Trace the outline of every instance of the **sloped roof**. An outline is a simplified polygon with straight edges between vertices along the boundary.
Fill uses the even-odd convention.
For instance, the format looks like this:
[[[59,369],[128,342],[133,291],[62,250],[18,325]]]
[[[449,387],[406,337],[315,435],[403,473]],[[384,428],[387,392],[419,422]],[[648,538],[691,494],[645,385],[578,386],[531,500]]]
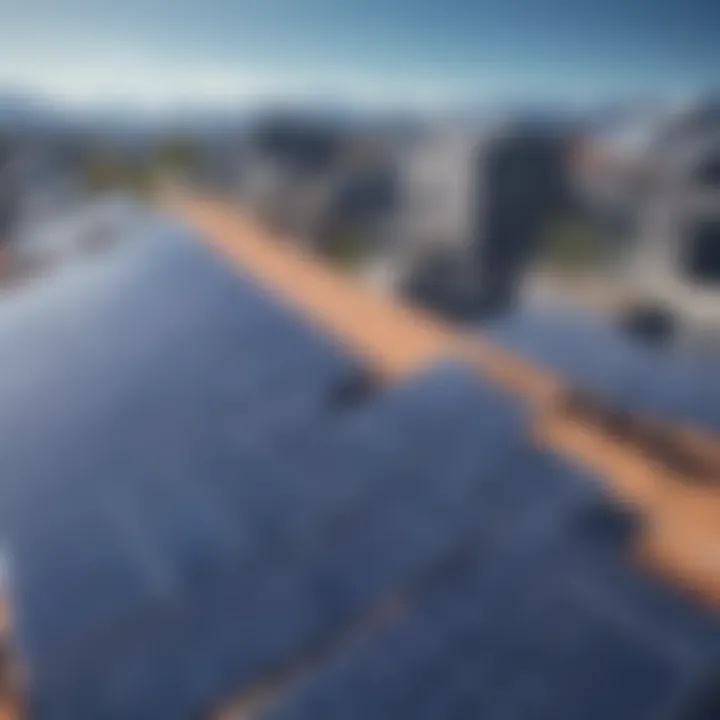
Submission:
[[[520,398],[533,411],[532,435],[602,477],[617,496],[641,509],[647,522],[642,538],[642,552],[658,569],[720,603],[720,569],[707,568],[707,551],[718,542],[720,503],[717,481],[720,476],[720,444],[715,434],[675,421],[672,415],[629,413],[627,404],[614,407],[612,399],[588,397],[585,389],[579,395],[570,378],[522,359],[493,340],[448,326],[432,316],[375,295],[359,283],[342,276],[280,238],[275,237],[249,215],[222,202],[185,193],[170,195],[168,209],[198,229],[203,240],[218,250],[240,272],[250,272],[258,281],[325,331],[331,333],[353,353],[364,359],[384,378],[392,383],[443,359],[456,358],[476,369],[479,375]]]
[[[190,233],[148,217],[127,227],[127,237],[103,254],[79,263],[0,308],[0,437],[0,530],[10,562],[10,591],[14,633],[27,670],[32,718],[191,718],[229,695],[267,689],[252,717],[364,718],[435,717],[587,718],[590,706],[602,717],[641,718],[682,710],[709,694],[720,650],[719,627],[712,615],[634,568],[626,556],[635,522],[599,479],[582,473],[533,441],[526,403],[440,356],[389,388],[374,382],[366,364],[245,275],[237,275]]]

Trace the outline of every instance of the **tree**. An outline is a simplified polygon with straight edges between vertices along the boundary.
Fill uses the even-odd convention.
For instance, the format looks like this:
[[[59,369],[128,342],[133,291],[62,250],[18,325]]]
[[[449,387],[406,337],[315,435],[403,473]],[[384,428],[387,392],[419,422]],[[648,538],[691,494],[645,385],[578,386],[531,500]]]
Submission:
[[[179,136],[170,138],[162,144],[158,152],[158,163],[162,169],[174,173],[186,173],[194,169],[198,163],[199,155],[199,151],[196,144],[192,139]]]
[[[589,220],[579,215],[566,215],[556,218],[549,223],[541,234],[540,249],[540,255],[543,262],[557,269],[570,272],[588,270],[598,267],[604,260],[605,254],[599,234],[595,228]]]

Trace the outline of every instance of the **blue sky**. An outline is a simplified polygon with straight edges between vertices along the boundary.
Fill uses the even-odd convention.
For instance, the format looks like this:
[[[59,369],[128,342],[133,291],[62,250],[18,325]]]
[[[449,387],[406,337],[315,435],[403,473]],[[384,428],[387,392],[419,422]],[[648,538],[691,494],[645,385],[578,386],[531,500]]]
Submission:
[[[154,106],[194,100],[233,104],[278,97],[323,96],[372,105],[414,104],[425,105],[519,99],[578,101],[646,96],[683,97],[720,85],[720,9],[712,2],[652,0],[605,0],[601,2],[558,0],[303,0],[114,0],[1,0],[0,84],[48,93],[72,103],[89,104],[123,101]]]

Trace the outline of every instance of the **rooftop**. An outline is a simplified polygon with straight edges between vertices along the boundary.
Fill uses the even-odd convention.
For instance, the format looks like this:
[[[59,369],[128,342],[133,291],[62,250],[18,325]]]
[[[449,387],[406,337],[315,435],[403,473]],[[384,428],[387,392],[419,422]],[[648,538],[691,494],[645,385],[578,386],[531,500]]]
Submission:
[[[588,707],[602,718],[712,717],[720,631],[711,603],[720,600],[716,547],[720,534],[712,415],[685,413],[685,400],[651,407],[612,392],[621,363],[610,353],[606,370],[590,373],[569,339],[567,364],[557,339],[523,344],[526,331],[508,324],[479,339],[378,297],[267,233],[249,217],[215,201],[182,195],[168,200],[172,221],[129,209],[112,246],[62,268],[43,284],[20,291],[0,307],[1,431],[6,449],[0,455],[0,527],[10,564],[8,592],[10,628],[27,680],[27,712],[36,718],[188,718],[215,706],[226,718],[587,717]],[[621,432],[591,400],[616,406],[626,398]],[[690,463],[659,454],[657,437],[692,456]]]

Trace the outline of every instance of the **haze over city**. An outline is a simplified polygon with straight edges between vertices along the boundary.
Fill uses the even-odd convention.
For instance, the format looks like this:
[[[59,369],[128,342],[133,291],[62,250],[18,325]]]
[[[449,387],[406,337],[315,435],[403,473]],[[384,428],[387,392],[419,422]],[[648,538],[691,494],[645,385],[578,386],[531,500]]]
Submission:
[[[30,0],[4,3],[0,86],[47,96],[75,107],[97,108],[107,104],[128,103],[139,108],[164,108],[177,104],[205,102],[221,106],[246,104],[271,99],[328,98],[367,107],[470,105],[519,101],[579,103],[650,98],[678,101],[706,92],[720,83],[716,51],[720,12],[714,3],[699,0],[683,3],[650,0],[594,2],[511,0],[503,3],[465,0],[419,3],[408,0],[353,2],[347,0],[189,1],[131,0],[124,2]]]

